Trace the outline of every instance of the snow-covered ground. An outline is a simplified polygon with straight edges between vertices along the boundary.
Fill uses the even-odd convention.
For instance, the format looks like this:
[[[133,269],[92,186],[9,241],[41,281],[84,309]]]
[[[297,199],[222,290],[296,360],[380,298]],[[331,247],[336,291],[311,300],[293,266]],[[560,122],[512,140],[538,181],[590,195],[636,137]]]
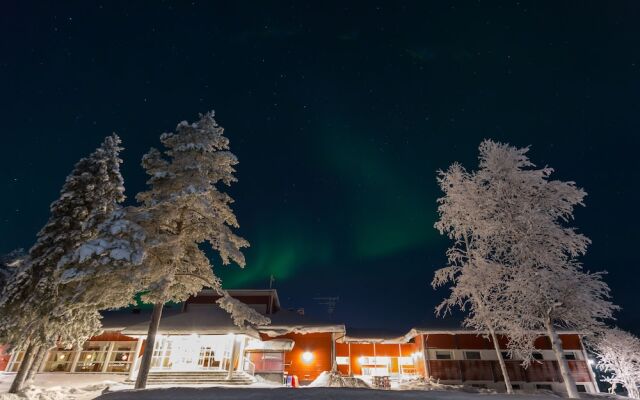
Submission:
[[[131,382],[125,382],[126,376],[119,374],[72,374],[55,372],[57,373],[45,373],[37,374],[34,382],[20,395],[16,395],[7,393],[15,374],[0,373],[0,400],[90,400],[96,398],[106,391],[130,391],[134,388]],[[281,386],[270,382],[260,381],[247,387],[250,388],[272,388]],[[160,390],[172,389],[167,385],[152,385],[148,387]],[[185,389],[189,386],[185,385],[177,390]],[[202,389],[202,385],[193,385]]]
[[[408,384],[403,388],[419,390],[382,390],[342,387],[322,387],[286,388],[266,382],[260,382],[247,387],[154,387],[144,390],[133,390],[131,383],[126,383],[124,375],[46,373],[38,374],[33,385],[28,387],[22,395],[15,395],[6,393],[15,374],[0,374],[0,400],[142,400],[294,400],[470,400],[560,400],[555,394],[524,394],[510,395],[490,393],[474,392],[472,388],[434,384]],[[583,395],[587,399],[603,399],[614,396],[604,395],[599,396],[593,395]]]
[[[95,400],[244,400],[547,400],[551,399],[558,400],[559,398],[553,395],[516,395],[471,393],[458,391],[432,391],[410,390],[406,391],[390,390],[381,390],[354,388],[274,388],[270,389],[240,388],[167,388],[163,389],[150,389],[143,391],[122,391],[104,394]]]
[[[37,374],[34,383],[25,390],[24,394],[20,396],[7,393],[15,374],[0,373],[0,400],[21,400],[25,398],[37,400],[86,400],[93,399],[100,395],[108,387],[126,387],[123,383],[126,377],[125,375],[97,374],[81,374],[47,373]]]

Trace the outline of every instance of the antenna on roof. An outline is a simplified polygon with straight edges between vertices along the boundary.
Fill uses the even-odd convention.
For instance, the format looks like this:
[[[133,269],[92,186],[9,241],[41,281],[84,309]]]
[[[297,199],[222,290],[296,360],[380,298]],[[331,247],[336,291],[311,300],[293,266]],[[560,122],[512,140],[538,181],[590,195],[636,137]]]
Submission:
[[[318,303],[318,304],[327,306],[327,313],[331,315],[335,310],[337,302],[338,302],[340,297],[336,296],[334,297],[317,297],[313,299],[319,302]]]

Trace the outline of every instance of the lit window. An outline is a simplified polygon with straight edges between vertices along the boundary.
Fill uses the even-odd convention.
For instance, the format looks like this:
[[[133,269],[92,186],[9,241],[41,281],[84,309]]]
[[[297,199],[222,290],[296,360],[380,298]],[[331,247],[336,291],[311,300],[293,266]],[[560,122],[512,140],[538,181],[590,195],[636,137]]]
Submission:
[[[336,361],[337,365],[349,365],[349,357],[336,357]]]
[[[414,357],[408,357],[404,356],[406,357],[399,357],[399,359],[398,360],[400,365],[414,365]]]

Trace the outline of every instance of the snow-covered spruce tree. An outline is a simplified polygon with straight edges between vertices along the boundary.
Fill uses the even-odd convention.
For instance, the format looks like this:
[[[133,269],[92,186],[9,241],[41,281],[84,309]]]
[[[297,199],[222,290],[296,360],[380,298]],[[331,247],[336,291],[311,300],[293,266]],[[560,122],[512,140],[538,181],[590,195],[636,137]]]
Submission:
[[[60,287],[56,270],[58,264],[63,257],[77,249],[81,244],[95,236],[97,227],[118,205],[124,198],[124,189],[119,169],[121,161],[118,156],[120,140],[115,134],[106,138],[100,147],[89,156],[80,160],[66,180],[59,199],[50,206],[51,215],[47,223],[38,234],[36,244],[30,249],[28,261],[21,265],[5,287],[0,298],[0,341],[16,347],[21,346],[27,350],[23,360],[9,392],[14,393],[21,389],[35,354],[41,346],[53,346],[60,338],[60,333],[71,326],[68,319],[58,317],[52,313],[59,301],[58,295]]]
[[[137,198],[142,204],[138,222],[143,228],[146,236],[146,254],[144,264],[149,274],[147,291],[143,299],[154,304],[146,345],[135,387],[145,388],[158,327],[164,303],[168,301],[183,301],[206,286],[223,293],[220,281],[214,274],[209,260],[199,246],[206,241],[220,255],[222,264],[228,264],[232,261],[242,267],[246,263],[240,248],[249,246],[248,242],[232,232],[232,228],[238,228],[238,223],[230,206],[233,201],[231,197],[220,191],[219,186],[235,182],[234,167],[238,162],[234,154],[229,151],[229,141],[223,134],[223,130],[214,119],[214,112],[202,115],[196,123],[190,124],[185,121],[178,124],[175,133],[164,133],[160,139],[165,148],[164,154],[153,148],[143,157],[142,164],[149,176],[149,190],[138,194]],[[227,309],[234,308],[231,303],[226,303]],[[247,317],[257,317],[254,313]]]
[[[617,328],[605,330],[591,345],[593,351],[598,359],[597,368],[609,375],[602,380],[611,384],[610,392],[615,393],[617,385],[621,385],[627,390],[629,397],[636,399],[640,399],[640,339],[630,333]]]
[[[71,318],[82,325],[82,321],[87,319],[89,325],[96,318],[98,310],[123,307],[133,303],[134,295],[145,288],[146,271],[141,265],[144,259],[144,231],[134,220],[137,209],[133,207],[118,208],[97,226],[95,238],[85,242],[74,251],[62,258],[56,271],[59,284],[59,302],[52,315],[66,319]],[[87,313],[93,309],[97,313]],[[107,283],[109,290],[104,290]]]
[[[446,234],[455,243],[447,250],[448,266],[436,271],[432,284],[436,288],[452,282],[451,294],[436,309],[437,314],[445,314],[456,306],[468,313],[463,323],[481,334],[488,332],[495,349],[505,384],[506,392],[513,392],[505,362],[500,349],[497,333],[501,326],[498,313],[492,301],[504,282],[505,268],[492,260],[492,220],[492,199],[487,198],[474,173],[467,172],[459,163],[454,163],[448,170],[439,172],[438,182],[445,195],[438,200],[439,205],[438,210],[440,217],[435,226],[442,234]]]
[[[20,249],[16,249],[4,255],[0,256],[0,293],[2,293],[3,289],[13,275],[17,270],[19,266],[23,264],[26,260],[27,255],[21,247]]]

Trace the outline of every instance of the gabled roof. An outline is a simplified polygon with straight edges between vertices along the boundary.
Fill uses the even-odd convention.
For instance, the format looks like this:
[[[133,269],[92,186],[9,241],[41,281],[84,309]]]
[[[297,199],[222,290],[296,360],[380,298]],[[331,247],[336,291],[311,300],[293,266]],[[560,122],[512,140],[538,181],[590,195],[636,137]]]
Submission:
[[[160,322],[158,333],[162,334],[179,335],[196,333],[201,334],[244,334],[255,337],[259,337],[257,331],[251,327],[242,328],[235,325],[230,315],[216,304],[190,304],[186,311],[167,316],[163,315]],[[146,335],[148,331],[149,321],[142,322],[125,327],[122,331],[123,334],[132,336],[139,335]]]

